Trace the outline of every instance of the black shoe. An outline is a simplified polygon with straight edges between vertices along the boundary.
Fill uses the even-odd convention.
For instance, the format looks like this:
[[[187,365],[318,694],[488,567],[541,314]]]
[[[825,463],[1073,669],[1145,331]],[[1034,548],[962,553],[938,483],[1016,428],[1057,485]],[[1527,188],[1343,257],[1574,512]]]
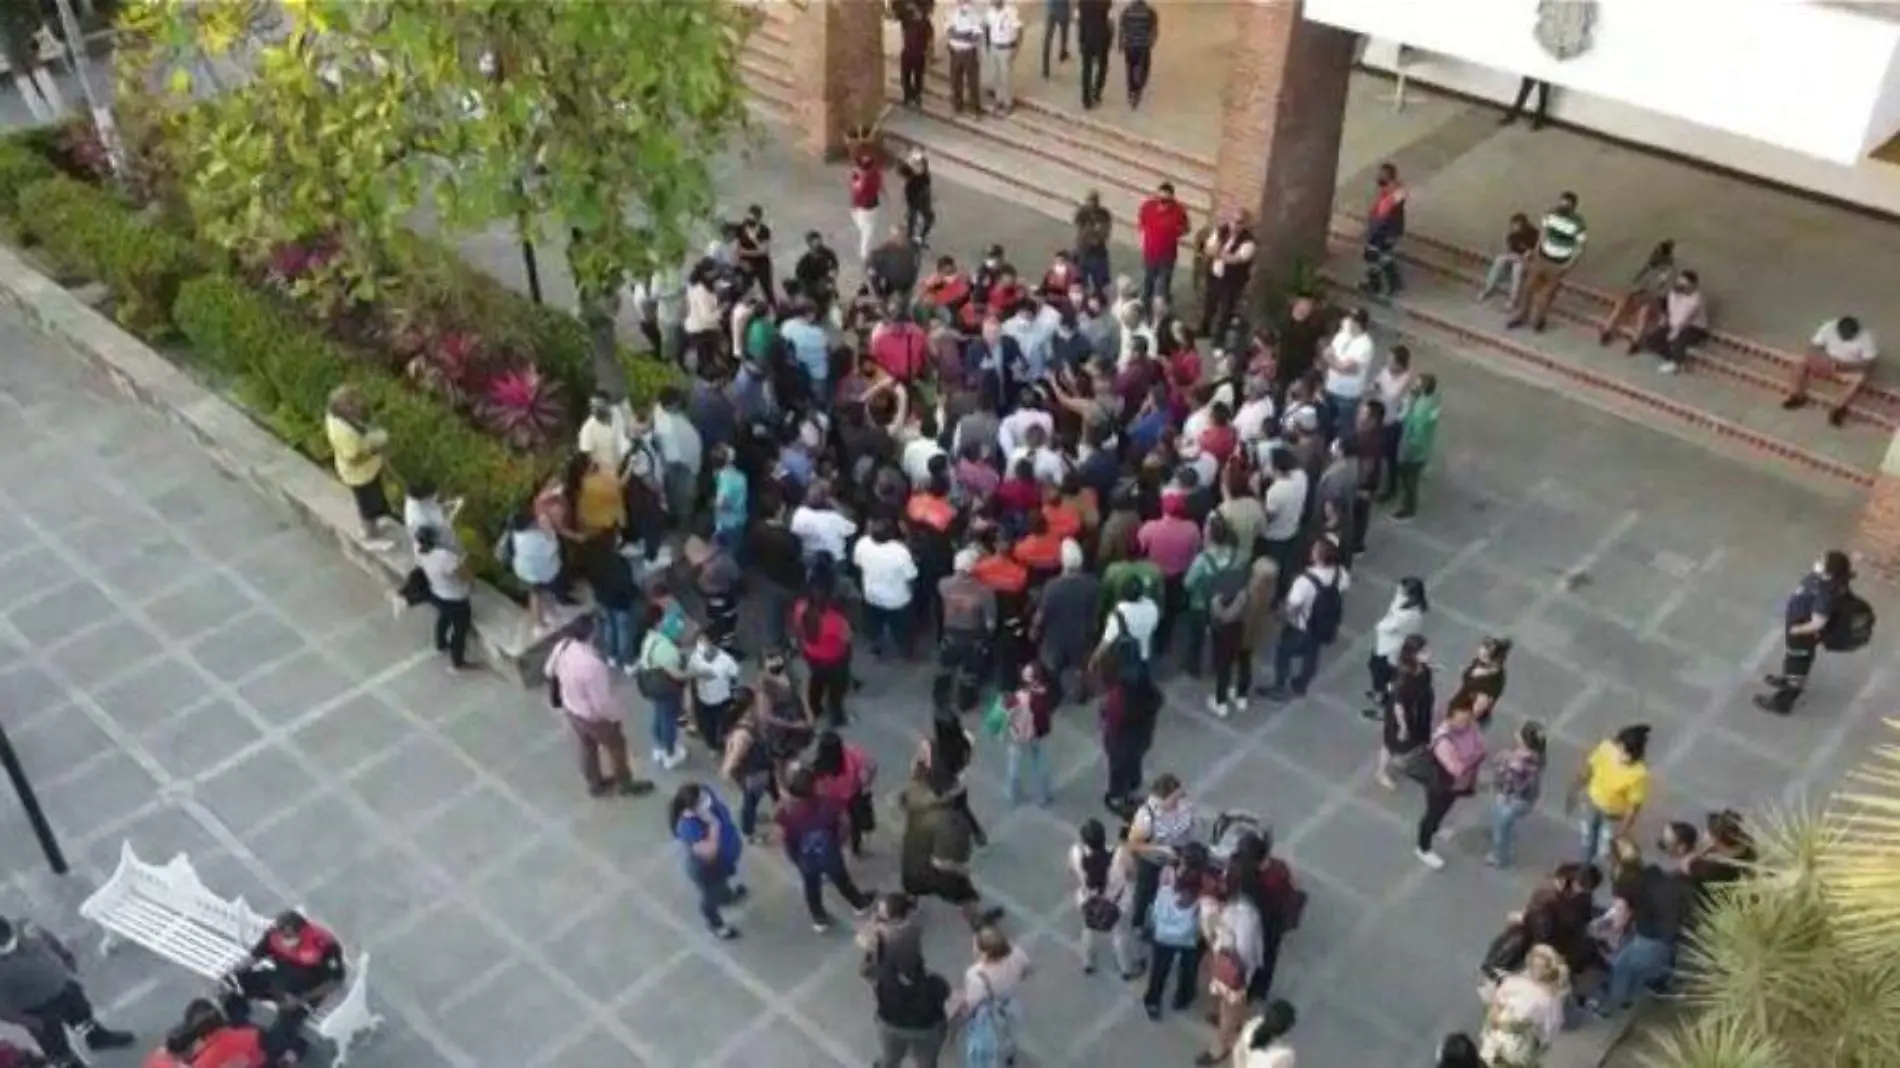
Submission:
[[[1840,427],[1844,424],[1847,414],[1846,408],[1837,407],[1829,411],[1826,419],[1831,426]]]
[[[1763,711],[1774,715],[1787,716],[1793,712],[1792,703],[1785,704],[1778,699],[1778,695],[1769,694],[1757,695],[1753,698],[1753,705]]]
[[[1377,722],[1382,719],[1383,713],[1379,708],[1367,708],[1360,711],[1360,715],[1362,718],[1372,722]]]
[[[106,1050],[130,1047],[136,1040],[134,1034],[128,1031],[108,1029],[102,1026],[95,1026],[85,1033],[86,1046],[93,1050]]]
[[[999,906],[993,906],[980,912],[977,917],[980,923],[985,926],[994,924],[1001,920],[1005,914],[1005,910]]]
[[[1498,126],[1505,126],[1514,125],[1518,118],[1517,112],[1507,112],[1499,119]]]
[[[1505,323],[1506,330],[1512,330],[1520,328],[1525,325],[1526,320],[1522,317],[1513,317]]]
[[[715,929],[712,933],[715,938],[724,941],[737,940],[740,936],[738,929],[728,924]]]
[[[1796,395],[1784,399],[1781,405],[1784,410],[1797,410],[1804,407],[1808,404],[1808,399],[1806,395]]]
[[[1146,1014],[1151,1021],[1159,1021],[1162,1017],[1162,1011],[1159,1005],[1144,1002],[1144,1010]]]

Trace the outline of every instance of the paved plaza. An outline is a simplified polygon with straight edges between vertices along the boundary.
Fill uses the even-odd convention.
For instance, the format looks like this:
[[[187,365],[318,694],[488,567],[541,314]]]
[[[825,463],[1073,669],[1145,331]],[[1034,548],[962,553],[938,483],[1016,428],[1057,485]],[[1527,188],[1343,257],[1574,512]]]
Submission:
[[[267,911],[300,904],[373,956],[371,994],[389,1025],[351,1061],[366,1068],[865,1065],[872,1049],[871,1005],[845,931],[813,935],[782,856],[748,852],[742,941],[715,944],[700,927],[656,798],[602,803],[583,796],[565,728],[538,694],[487,675],[452,679],[428,652],[424,618],[391,619],[383,589],[198,456],[187,437],[120,400],[9,314],[0,323],[0,709],[76,867],[68,880],[50,878],[14,805],[0,816],[0,908],[77,938],[92,991],[113,1018],[154,1040],[199,984],[132,946],[101,960],[74,911],[129,840],[149,860],[186,852],[213,887]],[[1900,686],[1880,655],[1823,660],[1803,713],[1785,721],[1748,708],[1750,685],[1774,657],[1781,595],[1815,553],[1850,528],[1851,506],[1479,368],[1452,353],[1420,351],[1447,395],[1441,449],[1417,523],[1377,522],[1346,607],[1346,628],[1309,700],[1213,722],[1194,683],[1173,683],[1149,773],[1180,772],[1205,812],[1242,807],[1265,815],[1312,896],[1304,927],[1287,944],[1278,991],[1301,1009],[1295,1040],[1304,1064],[1384,1068],[1420,1064],[1438,1033],[1476,1023],[1470,970],[1501,920],[1573,842],[1559,818],[1561,785],[1585,748],[1625,722],[1652,722],[1657,783],[1646,835],[1661,819],[1788,800],[1831,785],[1874,740]],[[1381,791],[1370,779],[1376,731],[1356,715],[1371,627],[1401,575],[1425,576],[1434,609],[1426,630],[1447,677],[1487,633],[1516,638],[1503,719],[1533,716],[1553,726],[1552,785],[1524,831],[1520,871],[1484,868],[1477,803],[1456,812],[1446,871],[1427,872],[1410,853],[1418,793]],[[1055,730],[1058,804],[1009,812],[1001,798],[1001,755],[986,741],[973,773],[974,807],[992,835],[976,873],[1039,968],[1025,989],[1027,1066],[1183,1064],[1204,1038],[1194,1018],[1149,1023],[1123,983],[1079,974],[1064,849],[1102,791],[1092,711],[1065,709]],[[782,240],[818,226],[847,248],[841,176],[768,147],[724,171],[729,206],[767,203]],[[852,734],[878,756],[893,788],[927,718],[923,668],[869,666]],[[1028,252],[1062,243],[1062,226],[940,183],[941,233],[964,255],[995,237]],[[926,954],[953,976],[969,962],[966,934],[934,906]],[[896,819],[887,807],[862,883],[893,884]],[[506,270],[505,241],[468,243]],[[98,1058],[102,1068],[138,1064],[127,1054]],[[699,751],[683,773],[708,773]]]

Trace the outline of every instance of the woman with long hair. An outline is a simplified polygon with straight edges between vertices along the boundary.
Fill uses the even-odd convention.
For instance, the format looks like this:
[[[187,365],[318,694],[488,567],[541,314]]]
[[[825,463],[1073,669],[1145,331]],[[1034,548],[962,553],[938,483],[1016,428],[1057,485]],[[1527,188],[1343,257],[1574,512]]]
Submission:
[[[738,931],[725,921],[720,910],[743,899],[747,889],[735,879],[743,846],[739,828],[734,824],[731,813],[710,787],[690,781],[681,785],[668,804],[667,820],[674,838],[682,845],[685,872],[699,894],[699,912],[714,935],[723,940],[738,938]]]
[[[921,742],[913,759],[913,769],[944,801],[967,819],[975,842],[980,848],[987,843],[987,836],[970,808],[966,780],[967,772],[974,755],[974,742],[952,708],[940,707],[934,713],[931,735]]]
[[[1445,861],[1434,849],[1435,838],[1457,799],[1474,793],[1485,755],[1483,736],[1470,709],[1452,708],[1431,736],[1428,753],[1430,760],[1425,782],[1426,804],[1418,824],[1415,844],[1417,857],[1430,869],[1443,868]]]
[[[1208,950],[1214,954],[1208,990],[1215,1003],[1213,1046],[1196,1057],[1196,1065],[1213,1066],[1227,1059],[1237,1044],[1245,1017],[1252,977],[1262,964],[1266,927],[1262,906],[1261,869],[1267,853],[1260,836],[1248,833],[1237,842],[1219,884],[1219,893],[1204,899],[1204,925]]]
[[[814,560],[805,596],[794,604],[792,612],[793,634],[808,668],[807,701],[814,713],[822,710],[830,727],[841,728],[847,722],[844,701],[850,687],[850,665],[853,635],[849,619],[836,600],[835,567],[830,557],[821,554]]]
[[[1530,947],[1522,968],[1498,983],[1488,1002],[1484,1025],[1479,1037],[1479,1054],[1485,1064],[1501,1067],[1538,1063],[1563,1027],[1566,1001],[1571,991],[1569,971],[1561,955],[1549,945],[1539,944]]]
[[[1461,674],[1459,687],[1451,699],[1448,707],[1470,709],[1480,726],[1487,726],[1504,692],[1507,680],[1506,664],[1513,643],[1507,638],[1493,636],[1482,639],[1473,657]]]
[[[851,851],[854,858],[863,856],[863,839],[875,829],[875,809],[872,793],[877,769],[876,761],[864,750],[845,741],[837,731],[828,729],[818,735],[810,766],[816,793],[840,807],[848,815]]]
[[[1261,1015],[1248,1022],[1241,1031],[1234,1055],[1233,1068],[1295,1068],[1295,1055],[1293,1049],[1283,1041],[1295,1025],[1297,1017],[1293,1006],[1285,1000],[1277,999],[1267,1004]]]
[[[1391,765],[1396,760],[1402,760],[1429,741],[1435,712],[1435,697],[1426,639],[1420,634],[1413,634],[1404,639],[1398,650],[1396,670],[1384,708],[1381,746],[1378,753],[1377,781],[1388,790],[1396,789],[1397,784],[1391,775]]]
[[[1534,721],[1527,721],[1517,730],[1512,747],[1496,761],[1493,780],[1496,798],[1491,831],[1491,846],[1485,862],[1495,867],[1508,867],[1512,858],[1515,824],[1534,808],[1541,794],[1541,783],[1546,761],[1547,741],[1542,727]]]
[[[1126,830],[1124,826],[1119,840],[1112,845],[1108,842],[1106,829],[1099,819],[1089,818],[1080,825],[1077,843],[1070,849],[1069,866],[1077,884],[1076,903],[1083,923],[1082,942],[1084,974],[1093,974],[1102,941],[1109,941],[1119,973],[1125,982],[1138,977],[1127,925],[1120,923],[1127,909],[1132,860],[1125,846]]]
[[[1400,579],[1391,604],[1375,627],[1375,644],[1368,661],[1369,687],[1366,695],[1370,705],[1361,713],[1366,720],[1379,720],[1390,703],[1392,685],[1397,674],[1396,663],[1405,640],[1421,633],[1429,606],[1423,581],[1415,576]]]

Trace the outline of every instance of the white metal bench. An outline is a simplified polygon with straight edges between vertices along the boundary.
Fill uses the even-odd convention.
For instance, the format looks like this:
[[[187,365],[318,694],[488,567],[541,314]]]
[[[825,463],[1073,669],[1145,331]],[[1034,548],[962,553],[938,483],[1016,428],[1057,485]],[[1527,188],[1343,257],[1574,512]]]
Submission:
[[[117,940],[124,938],[211,981],[221,980],[247,959],[251,948],[266,934],[273,921],[256,913],[242,897],[227,900],[208,889],[183,853],[161,866],[142,862],[128,842],[123,843],[120,861],[113,875],[79,907],[80,915],[102,928],[101,954],[109,953]],[[366,986],[369,955],[366,951],[349,967],[349,981],[343,996],[309,1018],[308,1026],[335,1046],[334,1065],[345,1065],[351,1045],[383,1024],[383,1017],[370,1011]]]

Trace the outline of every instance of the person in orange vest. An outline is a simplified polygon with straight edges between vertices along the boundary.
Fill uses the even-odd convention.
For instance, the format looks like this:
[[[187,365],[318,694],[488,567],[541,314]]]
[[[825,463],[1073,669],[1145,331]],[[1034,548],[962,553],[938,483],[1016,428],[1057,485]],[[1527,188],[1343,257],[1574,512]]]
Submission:
[[[297,1052],[272,1048],[263,1032],[255,1026],[231,1023],[215,1002],[201,998],[188,1003],[182,1022],[169,1032],[163,1045],[145,1061],[144,1068],[266,1068],[271,1065],[291,1065],[299,1061]]]
[[[1010,545],[996,526],[986,526],[975,533],[976,546],[981,554],[972,571],[973,577],[996,595],[997,622],[992,647],[995,676],[999,681],[1016,679],[1028,654],[1028,631],[1030,570],[1013,557]]]
[[[262,1001],[274,1006],[276,1014],[264,1039],[268,1046],[302,1056],[307,1048],[298,1031],[307,1016],[342,985],[346,974],[341,946],[330,932],[293,910],[282,913],[252,949],[248,960],[225,978],[224,1016],[236,1025],[248,1023],[252,1001]]]

